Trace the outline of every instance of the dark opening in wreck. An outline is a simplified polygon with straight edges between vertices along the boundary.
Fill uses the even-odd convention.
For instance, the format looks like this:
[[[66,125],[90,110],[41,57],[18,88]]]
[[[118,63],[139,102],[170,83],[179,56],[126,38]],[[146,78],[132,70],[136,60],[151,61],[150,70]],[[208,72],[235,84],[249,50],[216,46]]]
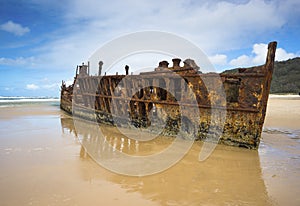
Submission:
[[[199,68],[194,61],[189,59],[184,62],[184,66],[180,66],[180,59],[175,58],[171,67],[167,61],[159,62],[159,66],[152,72],[144,72],[137,75],[129,75],[129,66],[125,67],[126,75],[101,75],[102,65],[99,61],[99,73],[95,76],[89,75],[89,66],[84,64],[77,67],[73,85],[68,86],[62,81],[61,94],[61,109],[75,116],[90,120],[95,120],[100,123],[115,125],[125,127],[151,128],[148,132],[159,132],[163,135],[175,136],[179,130],[191,135],[196,139],[205,140],[211,134],[218,130],[222,131],[218,142],[229,145],[257,149],[259,145],[263,125],[266,113],[267,104],[274,65],[275,54],[277,42],[270,42],[265,65],[248,68],[240,68],[234,72],[212,73],[205,74],[199,71]],[[224,122],[212,115],[212,108],[225,115]],[[165,125],[162,131],[155,131],[155,125]],[[196,103],[192,103],[194,98]]]

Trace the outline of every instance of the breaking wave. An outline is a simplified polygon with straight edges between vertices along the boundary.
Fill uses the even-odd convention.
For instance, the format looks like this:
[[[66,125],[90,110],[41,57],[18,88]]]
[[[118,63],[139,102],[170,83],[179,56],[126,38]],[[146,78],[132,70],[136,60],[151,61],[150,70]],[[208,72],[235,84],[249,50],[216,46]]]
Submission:
[[[33,97],[15,96],[0,96],[0,107],[6,107],[22,105],[27,104],[38,104],[42,103],[51,104],[57,104],[58,106],[60,98],[56,97]]]

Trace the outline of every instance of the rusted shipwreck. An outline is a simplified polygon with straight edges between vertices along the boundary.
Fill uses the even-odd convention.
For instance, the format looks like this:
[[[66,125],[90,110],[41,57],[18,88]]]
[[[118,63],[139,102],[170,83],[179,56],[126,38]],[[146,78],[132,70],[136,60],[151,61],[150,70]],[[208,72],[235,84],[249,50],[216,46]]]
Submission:
[[[265,64],[249,68],[241,68],[221,73],[202,73],[194,62],[190,60],[184,61],[184,66],[180,66],[180,58],[173,59],[173,64],[170,68],[167,61],[160,62],[158,67],[151,72],[143,72],[137,75],[129,75],[128,66],[125,67],[126,75],[102,75],[99,69],[99,75],[89,75],[89,65],[82,65],[77,68],[73,84],[67,87],[63,80],[61,88],[61,109],[75,116],[101,123],[123,127],[150,128],[148,132],[157,132],[162,135],[175,136],[180,131],[186,132],[188,137],[192,137],[197,140],[206,140],[215,135],[218,142],[223,144],[254,149],[258,148],[264,123],[274,64],[275,54],[277,43],[272,41],[268,46],[268,51]],[[98,62],[100,68],[103,62]]]

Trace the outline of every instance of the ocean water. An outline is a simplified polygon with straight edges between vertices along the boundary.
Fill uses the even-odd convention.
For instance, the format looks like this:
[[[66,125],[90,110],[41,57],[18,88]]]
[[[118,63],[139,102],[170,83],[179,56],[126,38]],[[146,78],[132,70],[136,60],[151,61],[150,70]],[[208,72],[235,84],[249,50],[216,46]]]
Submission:
[[[56,105],[58,106],[59,104],[60,99],[57,97],[34,97],[16,96],[0,96],[0,107],[13,107],[25,105],[43,104]]]

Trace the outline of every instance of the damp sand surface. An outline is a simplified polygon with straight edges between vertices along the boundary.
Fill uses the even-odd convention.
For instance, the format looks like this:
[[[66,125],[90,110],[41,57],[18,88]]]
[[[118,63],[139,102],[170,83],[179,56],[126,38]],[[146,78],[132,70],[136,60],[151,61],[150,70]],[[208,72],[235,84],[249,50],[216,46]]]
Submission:
[[[300,97],[278,97],[274,96],[269,99],[268,109],[260,146],[257,151],[240,148],[218,145],[208,159],[198,162],[199,151],[203,148],[203,143],[195,142],[181,161],[168,169],[152,175],[141,177],[135,177],[117,174],[104,168],[97,163],[98,158],[105,158],[107,154],[115,154],[118,150],[125,154],[145,156],[161,152],[172,144],[173,139],[159,137],[150,141],[130,141],[118,133],[117,128],[102,125],[103,141],[93,137],[94,125],[83,121],[74,120],[59,109],[58,105],[46,104],[23,105],[0,108],[0,196],[1,206],[28,205],[125,205],[234,205],[300,205]],[[89,155],[83,146],[82,142],[91,147]]]

